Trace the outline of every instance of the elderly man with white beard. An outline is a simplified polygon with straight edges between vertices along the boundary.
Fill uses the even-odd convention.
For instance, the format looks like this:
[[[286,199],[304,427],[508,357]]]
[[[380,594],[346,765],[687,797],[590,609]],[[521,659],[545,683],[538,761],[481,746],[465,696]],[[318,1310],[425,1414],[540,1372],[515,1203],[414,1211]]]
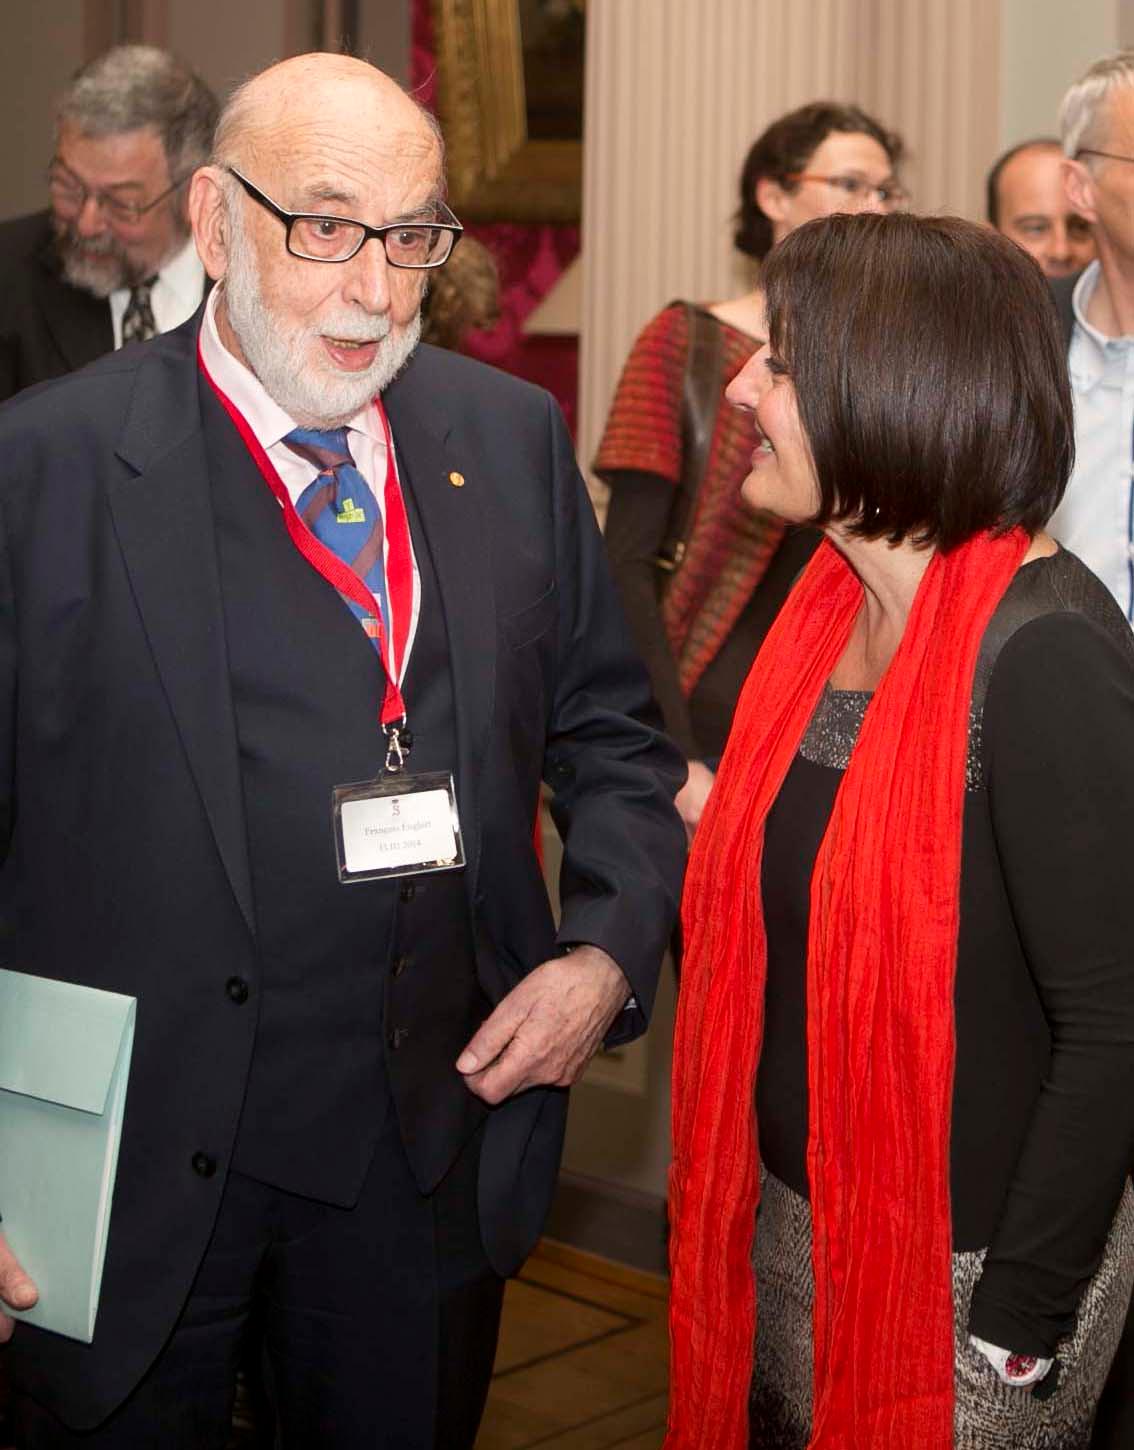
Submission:
[[[212,163],[193,176],[189,203],[197,249],[216,286],[198,316],[176,331],[14,402],[0,418],[0,839],[10,967],[137,997],[137,1025],[96,1331],[89,1346],[1,1315],[21,1449],[225,1446],[237,1362],[255,1325],[284,1447],[471,1447],[491,1370],[503,1285],[541,1232],[563,1141],[566,1092],[597,1048],[644,1031],[678,893],[685,839],[671,801],[684,776],[627,639],[562,417],[545,393],[466,359],[417,344],[423,283],[459,240],[460,224],[444,204],[440,142],[433,121],[389,79],[357,59],[314,54],[279,64],[240,88],[221,117]],[[565,844],[561,921],[554,923],[531,839],[542,776]],[[17,1312],[35,1302],[37,1265],[21,1259],[0,1237],[0,1302]]]

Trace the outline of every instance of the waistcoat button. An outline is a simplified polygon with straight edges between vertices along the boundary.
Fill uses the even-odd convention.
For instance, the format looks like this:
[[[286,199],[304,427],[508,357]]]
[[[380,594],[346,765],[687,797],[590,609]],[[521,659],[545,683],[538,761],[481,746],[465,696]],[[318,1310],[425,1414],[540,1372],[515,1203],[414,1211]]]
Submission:
[[[228,979],[225,986],[226,994],[233,1003],[239,1005],[243,1004],[248,1000],[249,992],[248,984],[244,979],[235,976]]]
[[[215,1159],[203,1152],[199,1151],[192,1156],[192,1167],[195,1173],[204,1178],[211,1178],[215,1174],[217,1165]]]

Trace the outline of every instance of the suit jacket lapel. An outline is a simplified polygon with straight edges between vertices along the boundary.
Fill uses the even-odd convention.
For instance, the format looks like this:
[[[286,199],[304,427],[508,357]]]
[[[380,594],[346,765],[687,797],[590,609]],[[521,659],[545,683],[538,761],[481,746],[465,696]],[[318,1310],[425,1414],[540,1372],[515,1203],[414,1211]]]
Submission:
[[[458,741],[457,782],[469,870],[469,890],[475,894],[479,855],[479,787],[488,731],[493,717],[496,667],[496,623],[490,546],[478,493],[478,478],[445,424],[434,419],[434,401],[415,386],[413,365],[384,395],[403,484],[410,490],[422,522],[439,587],[448,637]],[[465,481],[457,487],[451,480],[452,475]]]
[[[254,930],[253,896],[247,851],[238,750],[228,671],[223,615],[195,354],[196,318],[155,345],[140,367],[129,414],[117,452],[133,472],[111,487],[110,503],[116,531],[157,666],[223,862],[247,925]]]
[[[39,304],[49,331],[69,369],[74,370],[113,350],[114,336],[109,303],[70,285],[62,279],[53,252],[45,248],[40,257],[40,268],[34,284]]]

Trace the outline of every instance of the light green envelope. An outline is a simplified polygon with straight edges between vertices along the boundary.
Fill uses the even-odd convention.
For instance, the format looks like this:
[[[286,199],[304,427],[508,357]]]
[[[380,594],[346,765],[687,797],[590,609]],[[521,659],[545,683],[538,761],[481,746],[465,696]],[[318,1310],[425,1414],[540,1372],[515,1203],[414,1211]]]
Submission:
[[[136,998],[0,969],[0,1230],[39,1289],[39,1302],[17,1318],[88,1343],[93,1339],[108,1230],[135,1023]]]

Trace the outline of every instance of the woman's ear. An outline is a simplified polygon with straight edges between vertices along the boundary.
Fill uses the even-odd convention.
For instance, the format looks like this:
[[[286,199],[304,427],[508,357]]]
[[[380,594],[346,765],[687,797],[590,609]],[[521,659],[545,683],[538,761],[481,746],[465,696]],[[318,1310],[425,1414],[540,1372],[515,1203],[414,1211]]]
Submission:
[[[785,220],[788,194],[779,182],[770,177],[760,177],[756,183],[755,194],[756,204],[774,225]]]

